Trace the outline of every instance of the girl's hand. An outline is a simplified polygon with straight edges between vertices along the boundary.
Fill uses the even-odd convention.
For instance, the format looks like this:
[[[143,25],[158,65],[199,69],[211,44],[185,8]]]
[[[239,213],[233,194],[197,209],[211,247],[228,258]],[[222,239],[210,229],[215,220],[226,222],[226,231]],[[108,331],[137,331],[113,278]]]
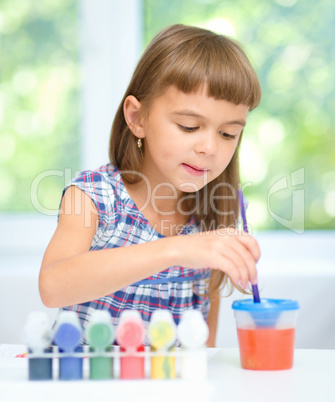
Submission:
[[[260,249],[256,240],[248,233],[229,228],[224,230],[220,229],[214,231],[200,232],[193,235],[177,236],[176,242],[178,242],[177,248],[179,257],[177,257],[179,265],[191,268],[209,268],[219,270],[226,273],[236,284],[240,284],[245,290],[248,286],[248,281],[255,285],[257,282],[256,262],[260,259]]]

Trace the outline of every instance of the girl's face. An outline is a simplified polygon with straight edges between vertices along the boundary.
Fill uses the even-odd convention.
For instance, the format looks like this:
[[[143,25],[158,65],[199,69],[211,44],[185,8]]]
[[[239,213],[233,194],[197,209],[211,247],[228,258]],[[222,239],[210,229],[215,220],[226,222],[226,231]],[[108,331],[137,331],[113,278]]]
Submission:
[[[207,96],[207,90],[206,86],[194,93],[186,94],[171,85],[163,95],[155,99],[152,104],[149,113],[142,121],[142,135],[145,145],[143,172],[147,177],[152,185],[163,187],[173,187],[182,192],[195,192],[220,175],[228,165],[234,153],[247,118],[248,106],[244,105],[236,105],[225,100],[218,100]]]

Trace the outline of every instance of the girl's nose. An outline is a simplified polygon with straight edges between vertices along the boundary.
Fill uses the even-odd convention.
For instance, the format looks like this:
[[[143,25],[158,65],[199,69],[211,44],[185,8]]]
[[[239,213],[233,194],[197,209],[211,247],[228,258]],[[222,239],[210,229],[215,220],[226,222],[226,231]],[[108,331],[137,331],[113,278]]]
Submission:
[[[212,134],[207,132],[200,136],[195,146],[195,151],[198,153],[202,153],[211,156],[215,154],[217,150],[217,141],[216,136]]]

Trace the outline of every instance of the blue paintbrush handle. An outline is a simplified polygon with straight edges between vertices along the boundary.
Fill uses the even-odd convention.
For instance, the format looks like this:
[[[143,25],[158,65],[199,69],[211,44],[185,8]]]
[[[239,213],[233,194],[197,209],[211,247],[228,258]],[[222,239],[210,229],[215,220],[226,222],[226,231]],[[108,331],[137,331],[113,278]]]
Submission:
[[[243,224],[243,228],[246,233],[248,233],[248,228],[246,218],[245,209],[243,199],[243,195],[241,190],[239,189],[238,191],[239,201],[242,218]],[[260,303],[260,298],[259,294],[258,285],[256,284],[254,285],[252,285],[253,296],[255,304],[256,303]]]

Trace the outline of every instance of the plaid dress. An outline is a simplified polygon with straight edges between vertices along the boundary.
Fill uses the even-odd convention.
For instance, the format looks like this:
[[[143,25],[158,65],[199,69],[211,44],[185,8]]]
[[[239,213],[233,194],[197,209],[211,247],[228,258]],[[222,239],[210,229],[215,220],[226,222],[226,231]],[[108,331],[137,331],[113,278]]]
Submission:
[[[210,270],[206,269],[197,270],[178,266],[172,266],[149,277],[144,280],[134,283],[113,293],[92,301],[62,308],[61,310],[76,310],[84,330],[93,311],[97,309],[105,309],[109,311],[112,317],[113,326],[117,326],[121,312],[126,309],[135,309],[140,312],[145,326],[148,326],[152,312],[157,309],[170,309],[177,326],[184,309],[199,309],[206,320],[209,310],[209,299],[207,294],[209,282]],[[93,201],[99,214],[99,224],[91,245],[90,250],[97,250],[128,246],[157,240],[164,237],[151,226],[130,197],[123,183],[119,170],[111,164],[107,164],[94,171],[83,171],[66,186],[63,192],[73,184],[86,193]],[[199,230],[199,225],[193,217],[183,228],[179,235],[191,234]],[[92,270],[96,269],[92,265]]]

